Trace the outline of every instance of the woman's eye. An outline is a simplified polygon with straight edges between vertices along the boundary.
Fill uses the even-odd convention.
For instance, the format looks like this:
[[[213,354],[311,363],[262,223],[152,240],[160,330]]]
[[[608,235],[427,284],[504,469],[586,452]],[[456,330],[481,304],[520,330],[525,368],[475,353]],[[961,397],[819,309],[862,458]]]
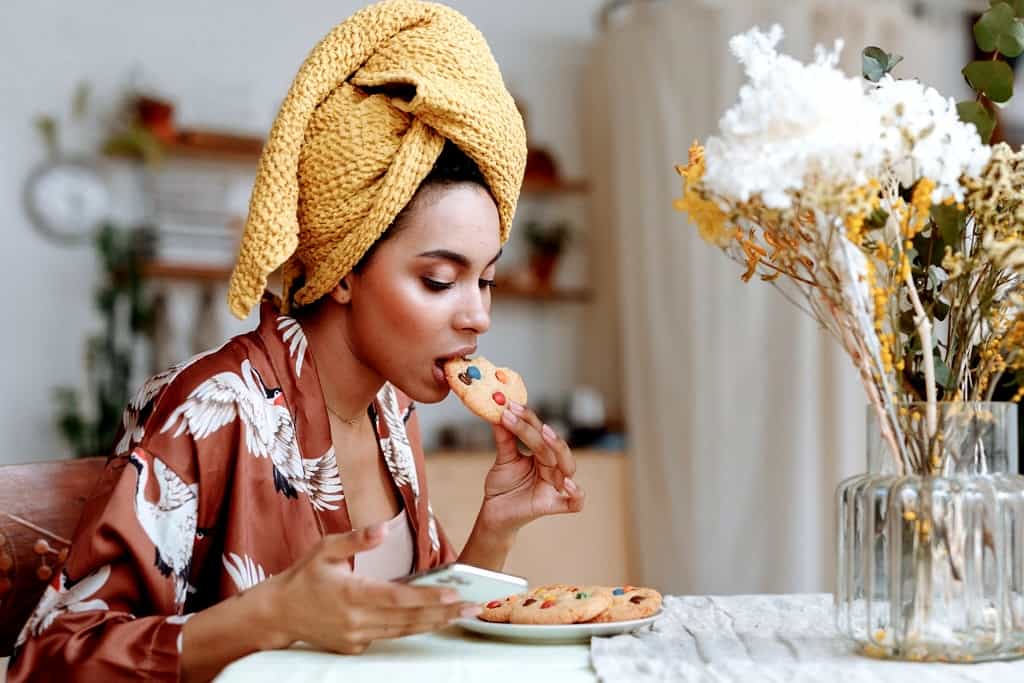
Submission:
[[[444,282],[424,277],[426,278],[422,278],[424,283],[427,288],[433,291],[441,291],[449,289],[454,286],[454,282]]]
[[[492,289],[496,287],[496,282],[492,279],[486,279],[480,278],[479,283],[481,288],[488,288]]]

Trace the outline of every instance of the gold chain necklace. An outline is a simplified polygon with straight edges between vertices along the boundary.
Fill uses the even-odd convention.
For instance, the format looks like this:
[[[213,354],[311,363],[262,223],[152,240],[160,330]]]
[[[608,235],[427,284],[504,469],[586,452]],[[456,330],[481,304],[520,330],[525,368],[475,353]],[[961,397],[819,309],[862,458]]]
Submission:
[[[358,422],[364,418],[364,415],[360,414],[353,418],[349,419],[342,416],[328,405],[325,402],[325,406],[329,413],[333,415],[343,422],[351,426],[355,426]]]

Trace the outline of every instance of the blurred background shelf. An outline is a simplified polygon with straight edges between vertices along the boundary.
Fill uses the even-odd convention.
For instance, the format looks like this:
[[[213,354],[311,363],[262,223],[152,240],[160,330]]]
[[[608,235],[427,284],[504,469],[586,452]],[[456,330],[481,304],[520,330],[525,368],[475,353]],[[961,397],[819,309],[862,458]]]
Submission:
[[[175,134],[173,140],[161,142],[160,149],[167,158],[242,164],[255,166],[258,161],[265,142],[262,137],[225,132],[197,129],[183,129]],[[545,196],[566,195],[582,195],[588,192],[588,183],[582,179],[565,179],[540,175],[536,176],[527,175],[522,186],[523,195]],[[124,156],[115,153],[114,156]]]
[[[160,261],[151,261],[143,267],[143,275],[148,279],[154,279],[206,283],[225,283],[229,280],[232,268],[228,266],[194,263],[180,263]],[[565,288],[545,289],[511,281],[503,281],[499,279],[494,294],[495,300],[518,300],[544,302],[587,302],[591,297],[590,290],[582,288]]]

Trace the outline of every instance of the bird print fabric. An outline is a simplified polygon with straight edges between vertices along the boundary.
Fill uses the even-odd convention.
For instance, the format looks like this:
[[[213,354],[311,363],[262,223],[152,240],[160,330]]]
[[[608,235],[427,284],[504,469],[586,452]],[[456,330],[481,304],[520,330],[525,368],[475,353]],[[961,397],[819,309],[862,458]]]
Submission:
[[[126,408],[122,429],[100,481],[85,507],[63,571],[57,573],[20,636],[9,666],[8,680],[117,680],[121,678],[177,681],[182,631],[188,616],[286,570],[327,534],[350,532],[343,472],[339,467],[315,364],[298,319],[282,316],[269,299],[263,302],[258,328],[156,376],[142,386]],[[371,409],[382,457],[407,513],[414,544],[414,572],[453,561],[457,557],[430,509],[416,413],[407,397],[385,383]]]

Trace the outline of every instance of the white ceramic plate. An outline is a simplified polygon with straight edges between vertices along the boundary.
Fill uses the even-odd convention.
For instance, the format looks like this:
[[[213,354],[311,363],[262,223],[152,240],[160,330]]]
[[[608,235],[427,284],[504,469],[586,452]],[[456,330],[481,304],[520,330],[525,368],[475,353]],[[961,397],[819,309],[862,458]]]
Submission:
[[[458,619],[455,623],[463,629],[492,638],[526,643],[547,644],[581,643],[589,641],[592,636],[609,636],[632,632],[649,627],[661,616],[661,609],[653,615],[642,619],[607,623],[588,623],[561,625],[530,625],[487,622],[476,618]]]

